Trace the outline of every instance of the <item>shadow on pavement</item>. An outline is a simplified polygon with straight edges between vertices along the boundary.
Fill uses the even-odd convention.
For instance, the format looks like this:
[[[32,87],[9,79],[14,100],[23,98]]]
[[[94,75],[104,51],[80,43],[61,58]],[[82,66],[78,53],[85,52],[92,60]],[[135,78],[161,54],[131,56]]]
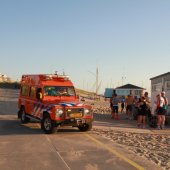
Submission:
[[[43,133],[39,127],[37,127],[37,125],[35,123],[21,124],[19,120],[8,120],[2,119],[4,120],[0,120],[0,136],[7,135],[27,135],[32,134],[30,135],[35,134],[41,134]]]
[[[45,133],[41,130],[40,125],[38,122],[30,122],[26,124],[22,124],[21,125],[20,120],[12,119],[13,120],[7,119],[1,119],[1,116],[0,119],[0,136],[7,135],[24,135],[43,134]],[[61,127],[58,129],[56,129],[56,133],[54,130],[54,134],[58,134],[73,133],[81,133],[78,128],[74,127],[69,127],[65,126],[67,127]]]

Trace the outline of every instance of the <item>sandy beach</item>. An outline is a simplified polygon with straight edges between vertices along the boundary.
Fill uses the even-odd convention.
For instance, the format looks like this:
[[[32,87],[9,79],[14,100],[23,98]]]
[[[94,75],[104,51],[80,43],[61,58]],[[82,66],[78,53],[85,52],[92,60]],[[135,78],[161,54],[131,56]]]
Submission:
[[[92,102],[96,120],[100,121],[109,122],[110,127],[98,126],[94,126],[92,130],[95,134],[102,136],[113,142],[125,147],[130,151],[138,155],[142,158],[144,157],[158,165],[163,169],[166,170],[170,169],[170,129],[169,124],[166,130],[158,130],[151,128],[148,126],[144,129],[138,129],[136,120],[130,120],[132,121],[126,120],[111,120],[110,115],[110,113],[109,102],[102,101],[104,102],[97,101],[99,102]],[[124,119],[125,115],[125,113],[119,115],[123,119]],[[125,125],[128,125],[128,128],[125,127]],[[121,127],[117,125],[122,125],[122,127]],[[88,103],[90,102],[89,100]]]
[[[144,157],[148,159],[149,160],[153,161],[153,162],[161,167],[166,170],[170,169],[170,135],[164,134],[151,134],[141,133],[127,132],[112,130],[103,130],[95,128],[93,128],[93,133],[104,137],[108,139],[121,145],[124,145],[130,151],[142,157]]]

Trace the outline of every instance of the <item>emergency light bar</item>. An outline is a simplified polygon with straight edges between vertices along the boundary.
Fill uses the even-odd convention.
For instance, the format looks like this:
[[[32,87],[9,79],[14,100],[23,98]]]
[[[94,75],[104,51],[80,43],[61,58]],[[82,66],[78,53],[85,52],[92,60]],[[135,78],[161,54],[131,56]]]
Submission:
[[[69,76],[65,75],[49,74],[45,74],[47,75],[44,75],[44,78],[47,80],[58,79],[62,79],[66,81],[67,80],[69,80]]]

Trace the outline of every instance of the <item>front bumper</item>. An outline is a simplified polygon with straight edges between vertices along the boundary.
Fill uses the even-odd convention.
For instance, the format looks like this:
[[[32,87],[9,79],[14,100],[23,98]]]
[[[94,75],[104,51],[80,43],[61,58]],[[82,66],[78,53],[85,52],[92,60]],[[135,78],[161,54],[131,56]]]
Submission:
[[[69,118],[71,119],[67,119],[60,121],[55,121],[55,125],[58,126],[58,125],[63,126],[72,126],[76,127],[80,126],[84,124],[88,124],[92,123],[93,119],[78,118]]]

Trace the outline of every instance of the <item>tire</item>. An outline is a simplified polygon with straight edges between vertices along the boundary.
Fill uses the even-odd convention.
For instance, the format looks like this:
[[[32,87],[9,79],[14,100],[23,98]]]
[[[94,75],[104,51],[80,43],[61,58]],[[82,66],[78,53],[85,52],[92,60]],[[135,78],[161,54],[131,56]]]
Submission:
[[[26,118],[26,114],[24,108],[21,108],[19,112],[20,112],[20,117],[21,123],[23,123],[24,124],[29,122],[30,120],[27,116]]]
[[[90,131],[92,128],[92,123],[88,123],[90,124],[84,124],[80,126],[78,126],[78,127],[81,132]]]
[[[46,134],[50,134],[54,132],[54,123],[52,119],[50,118],[51,117],[46,115],[42,120],[41,123],[41,128]]]

